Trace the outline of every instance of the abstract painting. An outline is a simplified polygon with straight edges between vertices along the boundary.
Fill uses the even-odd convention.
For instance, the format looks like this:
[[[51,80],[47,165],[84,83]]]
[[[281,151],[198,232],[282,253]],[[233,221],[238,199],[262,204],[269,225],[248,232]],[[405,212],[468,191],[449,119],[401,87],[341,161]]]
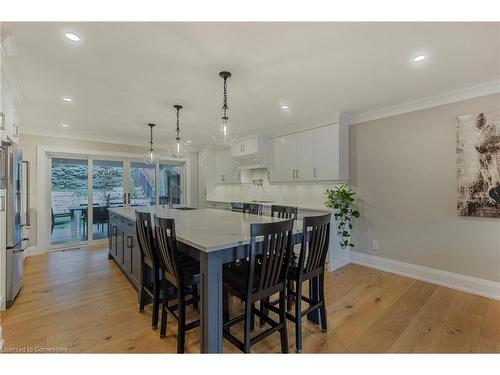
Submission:
[[[500,218],[500,113],[479,113],[461,116],[457,118],[457,176],[458,180],[457,201],[458,214],[462,216],[492,217]]]

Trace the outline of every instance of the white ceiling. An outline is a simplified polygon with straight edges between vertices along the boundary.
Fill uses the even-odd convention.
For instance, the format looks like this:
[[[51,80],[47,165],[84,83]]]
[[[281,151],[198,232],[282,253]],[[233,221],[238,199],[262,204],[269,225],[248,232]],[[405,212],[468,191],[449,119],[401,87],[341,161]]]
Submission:
[[[133,144],[146,144],[148,136],[146,123],[157,122],[157,144],[166,144],[174,135],[175,112],[171,105],[181,103],[185,108],[181,115],[182,136],[197,145],[211,142],[209,129],[219,122],[223,83],[217,74],[222,70],[230,70],[234,75],[229,81],[229,112],[238,133],[260,129],[274,135],[326,123],[339,111],[358,114],[499,80],[500,76],[500,23],[2,23],[2,35],[14,37],[17,55],[4,58],[15,76],[24,97],[21,116],[22,131],[26,133],[74,137]],[[82,37],[79,43],[70,42],[62,35],[69,31]],[[411,58],[421,53],[428,55],[428,60],[418,65]],[[74,98],[72,103],[62,102],[64,96]],[[290,106],[288,111],[280,110],[281,103]],[[69,128],[60,128],[61,122],[70,124]]]

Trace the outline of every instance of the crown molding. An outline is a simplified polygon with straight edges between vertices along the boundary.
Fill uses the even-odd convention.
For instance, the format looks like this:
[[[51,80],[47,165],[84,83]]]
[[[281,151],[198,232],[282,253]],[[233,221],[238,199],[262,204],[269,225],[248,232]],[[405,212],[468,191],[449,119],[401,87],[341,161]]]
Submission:
[[[20,132],[20,136],[27,135],[25,136],[45,137],[52,138],[62,140],[70,140],[86,142],[91,142],[103,144],[112,144],[126,147],[128,146],[143,147],[146,151],[150,144],[145,141],[143,142],[138,142],[134,141],[126,142],[122,140],[118,140],[114,138],[97,136],[99,137],[91,137],[74,135],[66,134],[63,136],[53,133],[42,132],[32,131],[23,131],[21,127]],[[186,150],[189,152],[198,152],[200,148],[196,146],[186,145]],[[167,148],[165,147],[155,147],[155,149],[166,152]]]
[[[400,104],[362,113],[355,114],[355,113],[350,116],[350,124],[357,124],[397,115],[416,111],[452,103],[493,94],[500,93],[500,80],[496,80],[488,83],[460,90],[450,92],[441,95],[428,97],[426,98]]]

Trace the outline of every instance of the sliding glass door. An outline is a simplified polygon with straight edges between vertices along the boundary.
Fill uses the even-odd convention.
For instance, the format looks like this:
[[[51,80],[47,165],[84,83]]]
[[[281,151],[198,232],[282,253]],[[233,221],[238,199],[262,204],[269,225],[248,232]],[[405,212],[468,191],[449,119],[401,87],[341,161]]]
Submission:
[[[156,166],[143,163],[144,162],[130,162],[130,204],[133,206],[141,206],[156,205]]]
[[[86,241],[88,237],[86,226],[86,211],[89,202],[88,189],[88,159],[52,158],[51,175],[51,245],[58,245]]]
[[[123,206],[124,198],[124,165],[123,161],[102,160],[93,160],[92,173],[93,176],[92,181],[92,200],[93,204],[92,213],[92,237],[94,240],[108,238],[108,207],[118,207]]]
[[[51,213],[52,221],[50,237],[53,247],[66,247],[70,245],[86,243],[95,240],[102,240],[108,238],[108,208],[113,207],[119,207],[128,204],[132,206],[145,206],[167,203],[171,192],[175,204],[185,202],[183,195],[183,163],[169,162],[163,162],[151,165],[131,159],[113,160],[100,157],[75,158],[52,155],[51,160]]]

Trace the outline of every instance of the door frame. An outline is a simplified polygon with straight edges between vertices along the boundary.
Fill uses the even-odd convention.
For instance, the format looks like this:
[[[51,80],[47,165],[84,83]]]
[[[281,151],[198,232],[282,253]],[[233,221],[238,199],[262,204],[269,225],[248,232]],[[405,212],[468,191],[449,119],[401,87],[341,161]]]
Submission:
[[[92,164],[95,159],[102,160],[107,158],[111,160],[119,160],[124,162],[124,179],[126,165],[130,166],[130,161],[139,161],[144,159],[144,155],[135,153],[118,152],[95,149],[81,149],[62,146],[53,146],[37,145],[36,189],[36,203],[33,207],[36,211],[36,228],[37,238],[35,250],[30,253],[41,254],[50,251],[60,250],[90,244],[107,243],[107,239],[101,240],[91,240],[91,232],[88,236],[87,241],[67,246],[52,246],[50,235],[51,216],[50,212],[51,202],[50,175],[51,177],[51,157],[57,154],[57,157],[80,158],[89,160],[89,201],[92,202]],[[186,206],[191,204],[191,160],[188,158],[172,158],[160,152],[159,159],[156,163],[156,170],[159,170],[159,163],[177,163],[183,165],[181,169],[181,174],[182,188]],[[158,186],[155,192],[156,200],[157,205],[159,201],[159,191]],[[155,172],[155,179],[159,181],[159,175]],[[124,189],[129,182],[130,181],[124,180]],[[33,189],[29,192],[33,194]]]

